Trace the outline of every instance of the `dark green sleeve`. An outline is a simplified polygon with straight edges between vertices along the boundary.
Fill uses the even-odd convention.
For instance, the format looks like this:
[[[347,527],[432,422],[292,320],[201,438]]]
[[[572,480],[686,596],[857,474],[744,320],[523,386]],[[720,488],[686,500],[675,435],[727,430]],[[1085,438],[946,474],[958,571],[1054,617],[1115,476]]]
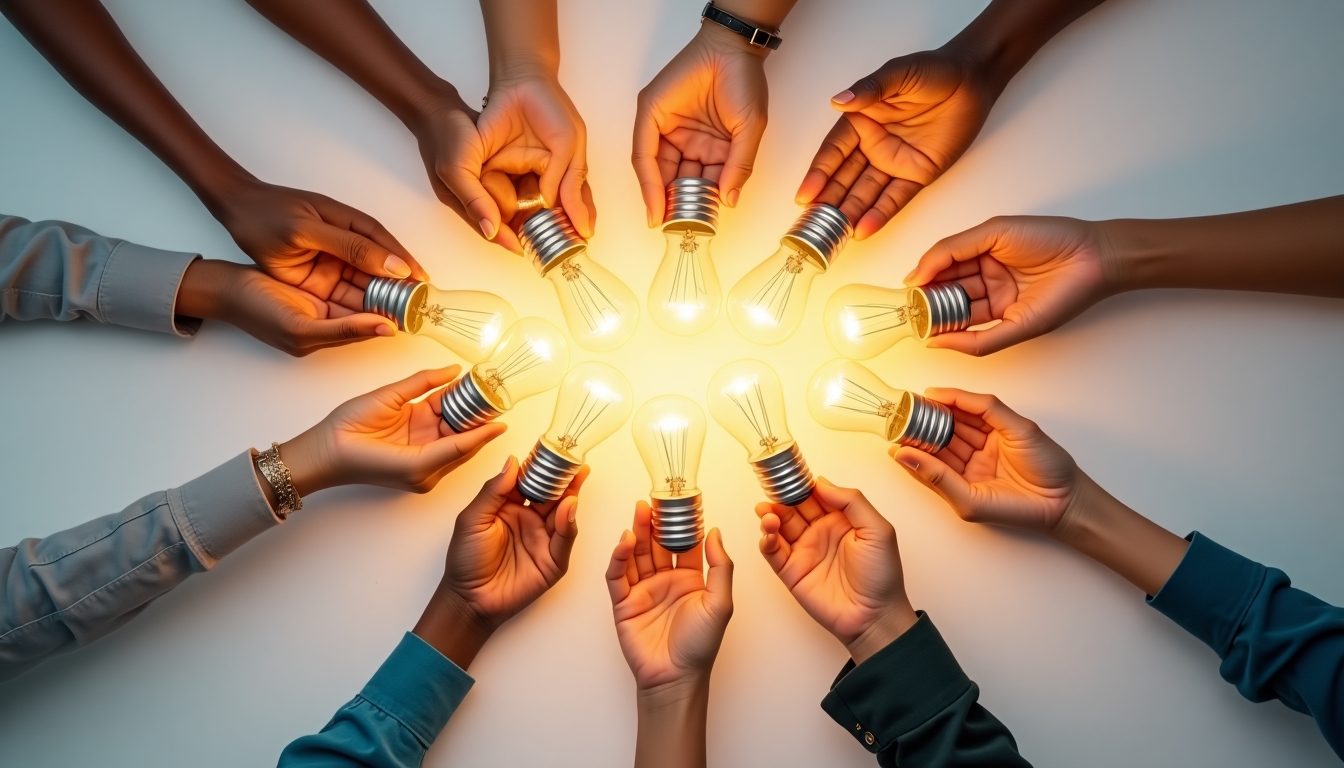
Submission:
[[[822,702],[822,708],[868,750],[876,755],[880,766],[1031,766],[1019,753],[1010,731],[978,702],[978,687],[967,677],[928,616],[921,611],[914,627],[859,666],[849,661]]]

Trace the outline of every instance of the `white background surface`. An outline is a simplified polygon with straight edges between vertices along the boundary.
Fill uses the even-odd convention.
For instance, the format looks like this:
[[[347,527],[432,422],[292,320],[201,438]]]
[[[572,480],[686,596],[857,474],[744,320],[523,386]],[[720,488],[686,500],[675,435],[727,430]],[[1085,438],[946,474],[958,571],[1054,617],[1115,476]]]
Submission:
[[[1016,77],[964,159],[875,238],[851,245],[832,273],[816,282],[806,329],[780,348],[751,348],[723,319],[702,338],[673,339],[644,319],[635,341],[606,358],[629,372],[639,401],[668,390],[698,399],[717,364],[751,354],[775,364],[786,383],[793,429],[814,468],[837,483],[862,487],[898,528],[912,600],[933,617],[992,710],[1037,765],[1307,766],[1336,764],[1310,719],[1276,704],[1251,705],[1218,677],[1215,654],[1154,611],[1127,583],[1048,541],[964,524],[891,463],[875,437],[825,431],[808,418],[801,394],[812,369],[832,356],[818,323],[826,292],[852,281],[895,284],[934,241],[1000,213],[1167,217],[1250,209],[1340,193],[1344,6],[1334,2],[1110,2],[1060,34]],[[508,415],[511,431],[426,497],[350,487],[313,497],[304,512],[159,601],[121,632],[0,687],[0,763],[16,766],[266,765],[296,736],[315,731],[360,687],[417,617],[438,578],[454,515],[510,452],[522,455],[548,421],[553,395],[539,396]],[[1195,528],[1241,553],[1287,570],[1296,584],[1333,603],[1344,602],[1344,516],[1340,513],[1344,302],[1270,295],[1167,291],[1113,298],[1051,336],[980,361],[904,343],[871,363],[894,386],[950,385],[991,392],[1038,421],[1100,482],[1127,503],[1182,535]],[[289,438],[353,395],[453,357],[425,338],[377,341],[293,360],[217,323],[190,341],[88,324],[5,324],[0,335],[0,542],[49,534],[191,478],[245,449]],[[117,2],[110,10],[156,73],[219,144],[262,179],[323,192],[377,216],[446,287],[487,289],[560,323],[555,297],[525,262],[480,241],[432,196],[411,134],[354,84],[238,2]],[[627,430],[592,452],[574,563],[563,583],[497,634],[471,669],[478,683],[429,755],[427,766],[618,766],[634,754],[633,684],[615,641],[602,570],[646,483]],[[701,486],[737,566],[736,611],[716,668],[708,731],[713,766],[870,765],[873,759],[817,707],[846,654],[794,604],[756,552],[755,486],[738,444],[711,425]],[[10,26],[0,23],[0,210],[34,219],[59,218],[151,245],[244,261],[226,233],[164,165],[76,94]],[[770,58],[771,124],[739,210],[725,212],[715,252],[725,289],[771,250],[797,211],[791,195],[834,116],[826,99],[892,56],[940,45],[977,14],[984,2],[803,2],[785,25],[785,47]],[[592,250],[643,298],[661,252],[661,236],[647,229],[628,153],[636,92],[694,32],[700,2],[562,2],[563,82],[588,123],[592,182],[601,216]],[[485,43],[475,3],[382,1],[376,6],[411,48],[474,103],[487,87]]]

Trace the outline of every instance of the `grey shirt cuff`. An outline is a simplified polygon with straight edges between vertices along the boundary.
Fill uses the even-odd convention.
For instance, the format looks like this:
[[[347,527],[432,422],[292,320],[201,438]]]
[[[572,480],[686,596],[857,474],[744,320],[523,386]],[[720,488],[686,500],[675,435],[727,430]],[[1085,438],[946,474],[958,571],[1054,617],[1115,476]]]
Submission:
[[[253,466],[252,455],[250,449],[211,471],[179,487],[168,491],[168,500],[173,517],[192,552],[205,568],[212,568],[219,560],[262,532],[280,523],[271,508],[258,482]]]
[[[194,318],[175,318],[175,303],[182,279],[188,266],[200,256],[196,254],[161,250],[121,240],[108,257],[98,288],[98,305],[106,322],[118,325],[185,336],[195,335],[202,321]]]

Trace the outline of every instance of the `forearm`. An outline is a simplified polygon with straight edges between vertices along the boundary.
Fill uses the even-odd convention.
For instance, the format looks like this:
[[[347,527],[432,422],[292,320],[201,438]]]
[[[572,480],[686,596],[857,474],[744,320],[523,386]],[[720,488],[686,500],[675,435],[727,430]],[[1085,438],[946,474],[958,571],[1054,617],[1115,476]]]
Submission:
[[[703,768],[706,764],[706,729],[709,692],[709,680],[705,678],[664,685],[652,690],[642,690],[637,693],[638,728],[635,762],[635,768]]]
[[[560,58],[557,0],[480,0],[486,30],[490,67],[490,77],[492,82],[520,74],[540,73],[552,78],[557,77]]]
[[[189,116],[136,53],[104,7],[96,0],[0,0],[0,9],[13,24],[77,91],[150,149],[187,183],[212,211],[220,197],[236,185],[251,179],[250,175],[222,151]]]
[[[1344,195],[1271,208],[1216,216],[1160,220],[1127,219],[1098,222],[1108,251],[1112,282],[1118,291],[1152,288],[1196,288],[1263,291],[1344,298]]]
[[[412,632],[463,670],[467,670],[480,650],[492,635],[494,628],[473,611],[467,603],[449,587],[440,584]]]
[[[1188,542],[1154,523],[1121,503],[1088,477],[1083,476],[1080,488],[1054,532],[1055,537],[1112,570],[1148,594],[1156,595],[1180,563],[1188,546]]]
[[[1013,77],[1053,36],[1104,0],[993,0],[985,10],[946,45],[964,51],[980,64],[996,93],[1001,91]]]
[[[461,105],[461,100],[454,86],[436,75],[404,44],[365,0],[246,0],[252,7],[277,26],[335,66],[375,97],[407,125],[415,124],[421,114],[445,102]]]

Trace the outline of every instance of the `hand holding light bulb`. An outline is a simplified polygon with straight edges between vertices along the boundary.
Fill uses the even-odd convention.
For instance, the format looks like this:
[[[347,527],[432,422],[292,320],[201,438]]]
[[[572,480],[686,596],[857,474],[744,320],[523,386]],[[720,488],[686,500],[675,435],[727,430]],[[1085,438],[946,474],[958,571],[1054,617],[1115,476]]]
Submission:
[[[568,344],[558,329],[541,318],[529,317],[517,321],[507,329],[488,358],[475,365],[467,375],[461,377],[445,388],[440,403],[442,418],[452,430],[460,432],[488,423],[514,407],[518,401],[555,387],[564,375],[569,359]]]
[[[748,459],[768,499],[777,504],[798,505],[808,498],[814,486],[813,476],[787,426],[783,393],[778,377],[769,366],[759,360],[745,359],[726,364],[711,378],[707,393],[707,405],[714,419],[747,449]]]
[[[517,320],[516,313],[508,303],[494,294],[478,291],[444,291],[422,281],[372,278],[364,290],[363,311],[392,319],[400,330],[432,338],[469,362],[479,362],[492,352],[504,331]]]
[[[650,316],[662,330],[679,335],[694,335],[710,327],[718,317],[723,296],[710,252],[710,245],[717,231],[717,218],[719,201],[717,184],[705,178],[676,178],[668,185],[663,230],[666,246],[663,258],[651,284],[647,300]]]
[[[534,503],[552,502],[560,498],[583,464],[589,450],[610,436],[625,423],[632,409],[632,395],[629,383],[619,371],[604,363],[590,361],[577,365],[567,373],[561,383],[551,424],[521,465],[518,488],[522,496]]]
[[[902,390],[893,389],[865,367],[851,360],[837,359],[821,366],[811,379],[807,395],[808,408],[815,419],[824,426],[836,430],[869,432],[878,435],[888,442],[936,454],[946,448],[954,436],[955,424],[952,411],[942,403]]]
[[[636,413],[632,421],[634,441],[652,481],[650,500],[654,538],[662,548],[675,553],[689,551],[703,539],[703,495],[698,485],[698,472],[705,433],[705,418],[700,408],[690,399],[677,395],[662,395],[649,400]]]

